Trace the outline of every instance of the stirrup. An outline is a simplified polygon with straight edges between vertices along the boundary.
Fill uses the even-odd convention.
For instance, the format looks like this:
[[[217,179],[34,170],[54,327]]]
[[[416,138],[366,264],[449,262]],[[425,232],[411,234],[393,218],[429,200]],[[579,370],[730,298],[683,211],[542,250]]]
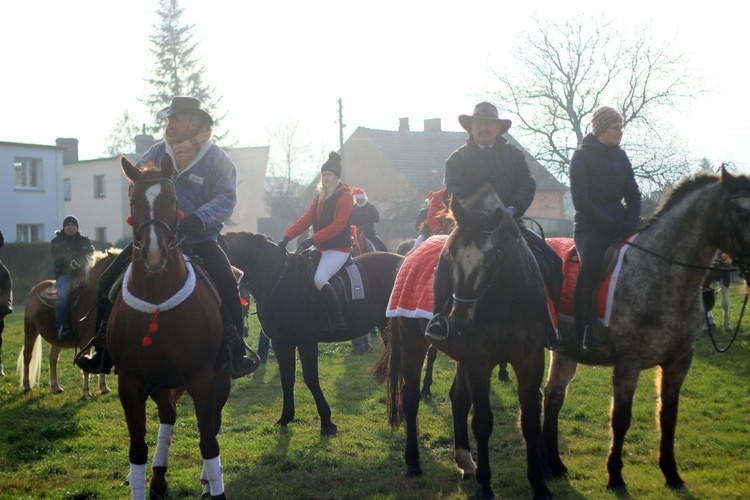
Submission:
[[[431,340],[442,341],[446,340],[448,338],[450,331],[450,327],[448,319],[442,313],[436,313],[429,321],[425,329],[425,337]]]
[[[600,344],[593,335],[590,334],[590,329],[588,325],[587,325],[584,330],[582,342],[582,348],[585,350],[591,350],[597,348]]]
[[[92,355],[85,355],[81,354],[86,350],[79,351],[74,360],[75,365],[79,368],[91,374],[109,374],[113,365],[105,348],[102,350],[98,350]]]

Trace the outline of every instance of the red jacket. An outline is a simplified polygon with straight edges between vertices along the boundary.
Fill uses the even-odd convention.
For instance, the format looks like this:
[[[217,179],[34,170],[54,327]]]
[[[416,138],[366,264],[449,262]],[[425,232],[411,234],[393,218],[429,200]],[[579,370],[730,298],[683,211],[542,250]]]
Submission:
[[[351,192],[348,185],[339,182],[333,196],[321,203],[316,195],[305,213],[291,226],[286,230],[285,237],[291,240],[304,232],[317,220],[318,226],[311,237],[315,242],[317,250],[335,250],[347,253],[351,252],[350,226],[349,221],[353,206]],[[324,208],[338,195],[335,204],[332,221],[328,224],[323,218]],[[350,243],[344,246],[339,243],[335,248],[325,244],[329,240],[344,241],[342,233],[346,233],[346,241]]]
[[[443,196],[445,189],[432,193],[430,200],[426,221],[433,235],[439,234],[443,234],[444,224],[444,218],[446,206],[443,201]]]

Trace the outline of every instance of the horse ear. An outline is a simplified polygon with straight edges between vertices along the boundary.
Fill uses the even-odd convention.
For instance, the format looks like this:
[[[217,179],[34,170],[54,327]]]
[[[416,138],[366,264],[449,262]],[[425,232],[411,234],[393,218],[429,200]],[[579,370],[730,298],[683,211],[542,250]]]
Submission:
[[[466,221],[468,216],[466,211],[457,196],[451,196],[450,205],[450,209],[458,225],[462,225],[462,220]]]
[[[140,176],[140,170],[131,163],[124,155],[121,159],[121,166],[124,174],[130,181],[135,182]]]
[[[166,177],[171,179],[173,175],[174,171],[174,166],[170,155],[166,154],[161,160],[160,167],[162,174]]]

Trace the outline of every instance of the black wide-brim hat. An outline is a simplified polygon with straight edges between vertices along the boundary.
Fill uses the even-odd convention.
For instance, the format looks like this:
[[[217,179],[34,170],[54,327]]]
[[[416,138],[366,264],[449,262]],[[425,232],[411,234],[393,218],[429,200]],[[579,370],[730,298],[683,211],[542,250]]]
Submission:
[[[157,112],[157,118],[161,119],[165,119],[177,114],[182,113],[195,114],[203,117],[206,122],[210,125],[213,125],[213,119],[205,110],[201,109],[201,101],[195,97],[185,96],[175,96],[168,107],[164,108]]]
[[[467,132],[471,133],[471,122],[473,118],[476,118],[500,122],[501,128],[499,135],[506,133],[510,128],[512,123],[511,120],[499,118],[498,109],[492,104],[486,101],[477,104],[475,107],[472,115],[459,115],[458,120],[461,125]]]

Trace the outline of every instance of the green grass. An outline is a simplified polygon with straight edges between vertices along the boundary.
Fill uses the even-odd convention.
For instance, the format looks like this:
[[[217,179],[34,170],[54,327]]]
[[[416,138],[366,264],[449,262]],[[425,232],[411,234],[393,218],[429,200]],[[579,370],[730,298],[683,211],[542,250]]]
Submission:
[[[321,382],[340,432],[333,438],[321,437],[314,403],[298,372],[296,391],[296,420],[283,430],[274,425],[281,412],[281,388],[275,359],[251,376],[235,382],[225,410],[220,442],[227,495],[231,498],[464,498],[473,494],[475,482],[461,479],[453,463],[450,405],[447,395],[454,364],[442,354],[437,359],[432,400],[421,405],[419,433],[424,477],[413,479],[403,478],[404,429],[392,430],[387,425],[384,388],[377,386],[367,372],[382,346],[375,340],[376,351],[364,357],[351,357],[349,343],[321,344]],[[20,388],[14,362],[22,345],[22,309],[10,316],[3,336],[6,377],[0,379],[0,498],[105,499],[128,498],[128,436],[117,392],[117,377],[107,377],[113,393],[81,399],[81,374],[72,364],[72,350],[63,351],[59,367],[60,383],[67,391],[54,395],[49,388],[47,354],[50,348],[45,343],[41,386],[25,394]],[[682,392],[676,447],[680,471],[689,488],[687,494],[667,491],[657,464],[658,434],[655,422],[654,370],[643,372],[635,400],[632,424],[625,443],[624,476],[633,498],[750,498],[750,369],[747,362],[750,346],[746,333],[742,333],[727,354],[718,354],[704,335],[698,342],[697,356]],[[608,416],[611,397],[611,369],[582,366],[572,385],[561,415],[561,452],[570,472],[569,478],[548,482],[558,499],[603,498],[616,496],[606,490],[605,461],[609,445]],[[517,426],[518,410],[513,374],[511,385],[494,382],[492,398],[496,426],[491,441],[493,487],[498,498],[529,498],[530,490],[525,473],[525,449]],[[201,464],[196,423],[189,396],[180,401],[169,465],[170,499],[198,498]],[[148,446],[152,454],[158,425],[155,404],[148,404]],[[739,310],[739,288],[733,290],[733,323]],[[250,343],[257,346],[258,324],[252,324]]]

